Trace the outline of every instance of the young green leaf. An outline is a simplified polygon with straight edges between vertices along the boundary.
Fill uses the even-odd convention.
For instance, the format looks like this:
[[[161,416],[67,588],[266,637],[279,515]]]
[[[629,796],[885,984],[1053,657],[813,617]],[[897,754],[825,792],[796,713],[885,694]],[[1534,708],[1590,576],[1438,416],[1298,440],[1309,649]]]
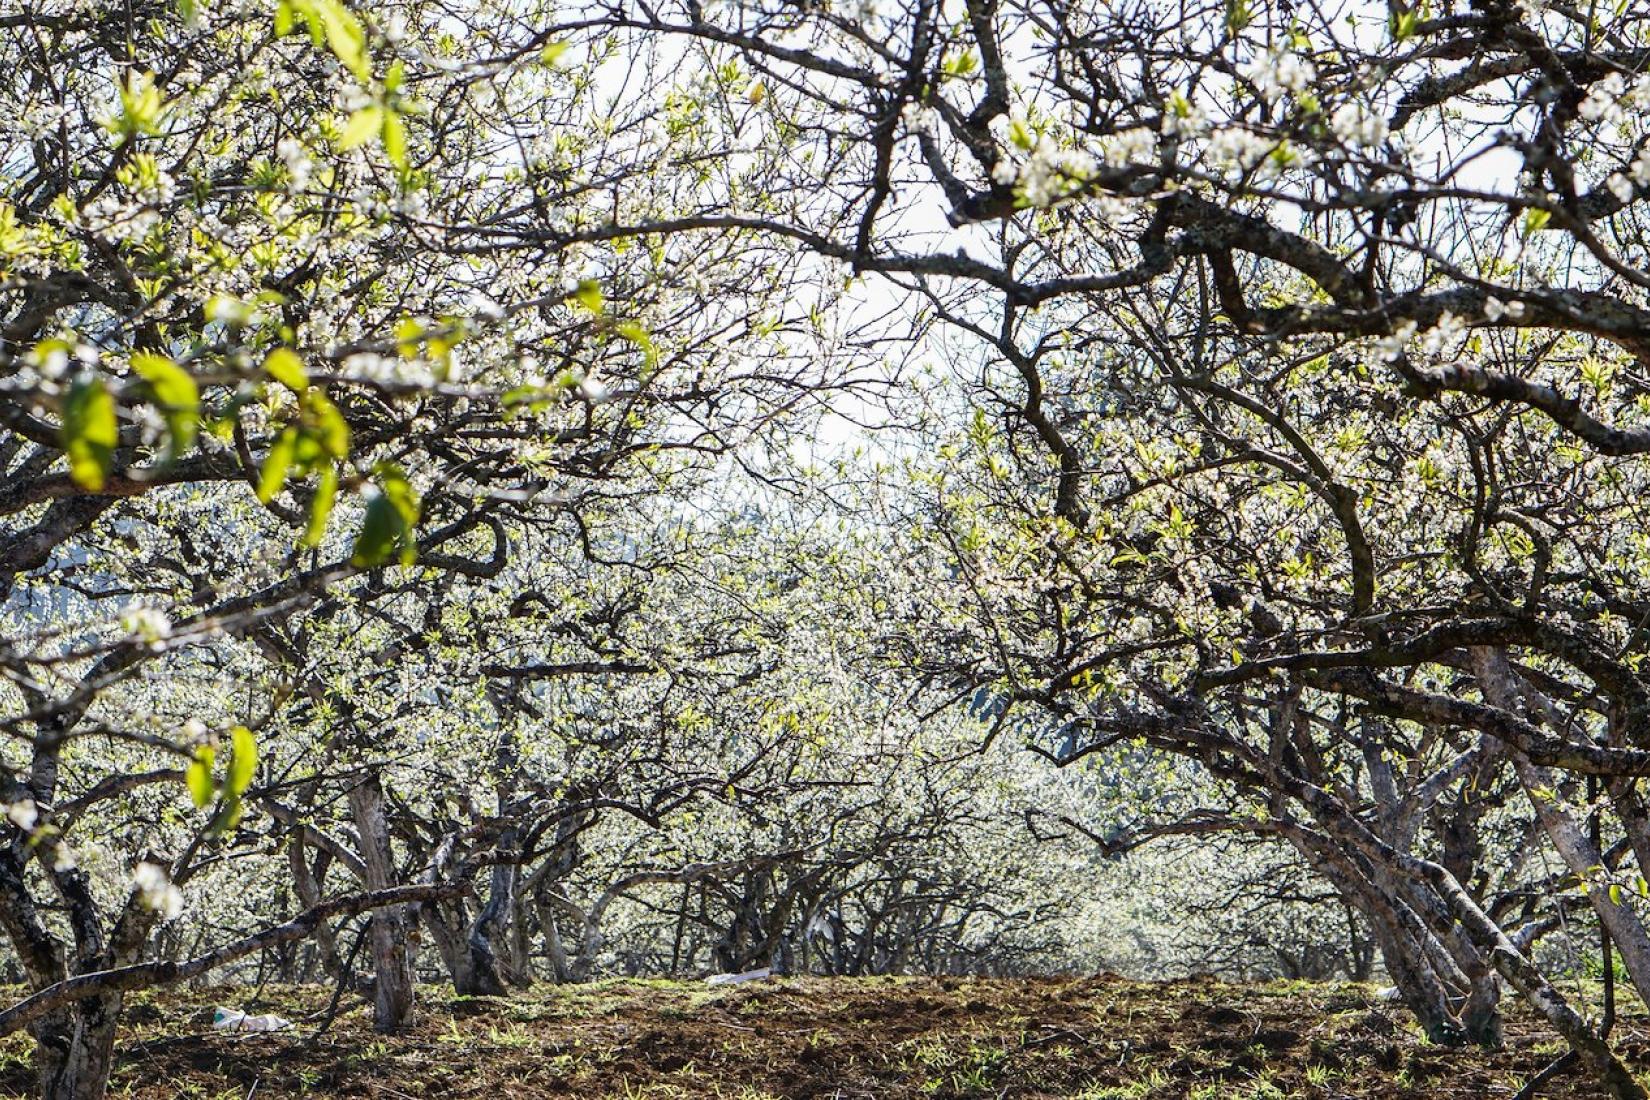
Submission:
[[[328,465],[321,470],[315,492],[310,501],[306,530],[300,544],[305,548],[313,548],[319,544],[324,534],[327,522],[335,504],[339,480],[337,467]]]
[[[375,103],[358,109],[350,116],[339,141],[340,148],[347,150],[358,147],[374,137],[379,135],[384,125],[384,110]]]
[[[657,348],[646,329],[636,321],[619,323],[614,330],[616,335],[636,345],[642,350],[646,366],[650,369],[657,366],[658,358]]]
[[[598,283],[592,279],[585,279],[579,281],[571,296],[592,313],[599,315],[604,311],[604,296]]]
[[[312,387],[304,396],[301,403],[303,422],[311,432],[325,454],[333,459],[342,460],[348,456],[351,438],[350,428],[338,409],[322,391]]]
[[[263,369],[271,378],[297,393],[303,393],[308,387],[309,383],[307,373],[300,358],[291,348],[277,347],[270,352],[264,362]]]
[[[215,752],[210,745],[199,745],[185,773],[185,783],[196,808],[203,808],[212,802],[215,792],[215,783],[212,775],[215,757]]]
[[[382,113],[382,140],[385,153],[392,165],[404,171],[407,167],[406,138],[405,124],[399,113],[392,109],[386,107]]]
[[[297,441],[297,431],[289,427],[283,431],[271,446],[262,465],[257,488],[257,499],[267,506],[281,490],[294,457]]]
[[[100,378],[87,377],[76,381],[71,387],[65,402],[62,425],[63,444],[69,460],[71,477],[84,489],[96,493],[104,487],[118,440],[118,426],[114,401]]]
[[[378,468],[376,490],[369,500],[361,529],[357,538],[351,560],[356,566],[370,568],[385,564],[394,559],[405,565],[412,565],[416,559],[416,543],[414,534],[420,510],[416,495],[400,469],[392,464],[384,463]]]
[[[208,835],[215,838],[225,835],[237,825],[243,816],[244,805],[240,796],[230,792],[226,792],[216,813],[213,817],[207,831]]]
[[[194,378],[166,356],[147,352],[135,352],[130,359],[132,370],[147,382],[167,424],[169,436],[167,459],[173,460],[189,448],[195,440],[199,425],[199,390]]]
[[[227,775],[227,790],[237,798],[246,791],[254,778],[257,762],[257,748],[255,738],[246,726],[235,726],[231,732],[231,754]]]

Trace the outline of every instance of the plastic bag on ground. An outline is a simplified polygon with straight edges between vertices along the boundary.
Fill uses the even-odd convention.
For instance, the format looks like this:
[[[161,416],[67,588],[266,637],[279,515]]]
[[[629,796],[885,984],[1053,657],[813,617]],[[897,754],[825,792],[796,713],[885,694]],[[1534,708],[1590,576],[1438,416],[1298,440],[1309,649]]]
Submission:
[[[769,977],[772,969],[764,966],[763,968],[735,974],[731,973],[725,973],[713,975],[706,979],[706,985],[722,985],[735,984]]]
[[[219,1006],[214,1009],[213,1027],[219,1030],[245,1032],[270,1032],[284,1029],[292,1026],[290,1021],[273,1014],[249,1015],[243,1011]]]

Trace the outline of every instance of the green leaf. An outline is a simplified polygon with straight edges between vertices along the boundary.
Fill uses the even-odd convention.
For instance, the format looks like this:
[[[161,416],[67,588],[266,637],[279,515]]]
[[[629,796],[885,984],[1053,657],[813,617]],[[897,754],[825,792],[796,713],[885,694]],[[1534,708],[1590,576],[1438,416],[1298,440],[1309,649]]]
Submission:
[[[571,296],[592,313],[599,315],[604,311],[604,297],[598,283],[592,279],[584,279],[577,284]]]
[[[210,836],[219,837],[227,833],[237,825],[243,816],[244,808],[242,800],[238,795],[226,794],[218,812],[214,817],[208,831]]]
[[[348,150],[358,147],[374,137],[379,135],[384,125],[384,109],[374,104],[359,108],[351,115],[344,129],[339,144],[341,149]]]
[[[555,66],[571,47],[569,43],[562,41],[553,41],[546,44],[539,53],[539,63],[549,68]]]
[[[423,323],[411,316],[404,316],[398,320],[394,330],[398,354],[404,359],[410,360],[418,356],[419,342],[423,339],[424,331]]]
[[[233,296],[222,294],[214,294],[207,302],[204,308],[206,319],[213,322],[220,322],[232,328],[243,327],[254,319],[255,311],[251,304]]]
[[[1418,28],[1419,20],[1418,13],[1413,9],[1405,9],[1400,7],[1393,12],[1390,22],[1390,29],[1393,37],[1397,42],[1402,42],[1414,36]]]
[[[203,808],[211,803],[215,793],[215,785],[212,774],[215,756],[213,748],[208,745],[202,745],[196,748],[194,756],[185,773],[185,782],[196,808]]]
[[[404,171],[407,165],[405,125],[400,115],[392,109],[386,108],[382,110],[382,139],[385,153],[393,166]]]
[[[66,399],[63,415],[62,434],[64,448],[68,456],[71,475],[75,482],[88,491],[99,492],[104,487],[118,440],[118,426],[114,401],[101,379],[94,376],[77,380],[71,387]]]
[[[638,346],[643,352],[645,365],[651,369],[657,365],[658,357],[657,348],[645,328],[637,322],[631,321],[615,326],[614,332],[620,337]]]
[[[1612,903],[1618,906],[1622,904],[1622,892],[1621,887],[1617,884],[1610,884],[1608,891],[1608,895]]]
[[[297,441],[297,431],[290,427],[283,431],[271,446],[262,465],[256,493],[259,501],[267,506],[281,490],[294,457]]]
[[[400,469],[392,464],[382,464],[379,469],[379,478],[385,494],[388,497],[409,530],[418,522],[420,511],[419,503],[411,486]]]
[[[125,138],[131,138],[141,134],[158,135],[166,109],[166,105],[154,83],[153,73],[131,72],[116,85],[122,113],[103,122],[107,128]]]
[[[387,463],[380,465],[377,474],[377,492],[369,499],[362,527],[357,537],[351,560],[357,567],[372,568],[396,559],[403,565],[412,565],[416,559],[414,532],[419,516],[419,505],[415,494],[399,468]]]
[[[1521,228],[1521,235],[1526,239],[1545,228],[1551,218],[1551,212],[1545,209],[1531,208],[1526,211]]]
[[[235,726],[231,732],[231,756],[227,772],[226,786],[229,793],[237,797],[247,790],[255,775],[258,756],[255,737],[246,726]]]
[[[361,529],[357,536],[351,559],[353,565],[364,568],[372,568],[386,563],[395,551],[400,520],[392,504],[380,493],[372,498],[367,506]]]
[[[317,42],[323,41],[346,68],[363,84],[370,82],[371,72],[367,54],[365,29],[359,19],[339,0],[284,0],[276,13],[276,30],[279,35],[292,27],[294,15],[302,15],[308,23],[313,37]]]
[[[263,365],[265,373],[296,393],[303,393],[309,385],[307,373],[300,358],[291,348],[277,347],[268,354]]]
[[[313,387],[303,395],[301,406],[304,423],[311,431],[324,453],[333,459],[342,460],[348,456],[351,439],[349,426],[334,403],[319,389]]]
[[[327,522],[335,503],[339,480],[336,466],[327,466],[321,471],[315,493],[310,500],[307,527],[300,544],[305,548],[313,548],[319,544],[323,536]]]
[[[167,423],[169,435],[167,458],[172,461],[194,443],[199,427],[199,390],[194,378],[166,356],[148,352],[135,352],[130,359],[132,370],[147,382]]]

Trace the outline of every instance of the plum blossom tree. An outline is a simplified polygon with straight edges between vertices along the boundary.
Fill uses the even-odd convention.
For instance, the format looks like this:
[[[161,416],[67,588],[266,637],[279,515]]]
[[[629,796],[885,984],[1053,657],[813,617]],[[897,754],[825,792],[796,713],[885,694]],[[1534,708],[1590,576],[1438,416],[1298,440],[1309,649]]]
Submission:
[[[401,2],[354,10],[339,0],[126,5],[118,18],[70,0],[0,19],[0,128],[0,613],[5,615],[0,920],[34,992],[0,1018],[37,1036],[43,1096],[101,1096],[123,992],[306,939],[339,977],[344,921],[367,920],[379,1025],[396,1028],[411,1012],[420,925],[456,985],[493,993],[531,969],[533,931],[558,976],[594,972],[618,911],[673,932],[672,961],[798,959],[845,971],[1011,956],[1042,916],[957,842],[1005,853],[1026,837],[1114,854],[1166,837],[1273,843],[1359,921],[1404,1001],[1438,1042],[1497,1042],[1503,985],[1530,1001],[1609,1096],[1645,1093],[1535,950],[1565,919],[1588,916],[1641,999],[1650,998],[1645,638],[1646,267],[1650,15],[1498,0],[1421,5],[886,0],[865,4]],[[196,876],[237,852],[301,909],[184,959],[151,957]],[[733,472],[771,496],[847,505],[833,544],[730,520]],[[822,411],[900,426],[878,457],[822,477],[802,451]],[[1011,774],[982,810],[962,797],[991,767],[949,762],[978,721],[992,766],[1005,735],[1065,769],[1049,788]],[[853,762],[888,779],[871,793],[840,777]],[[866,706],[895,698],[911,713],[869,724]],[[944,385],[918,386],[908,360],[927,358]],[[328,898],[330,868],[361,889]]]
[[[1510,812],[1556,853],[1638,985],[1644,984],[1638,778],[1644,773],[1637,591],[1644,563],[1630,517],[1641,494],[1643,427],[1645,110],[1650,100],[1641,12],[1586,15],[1541,3],[1356,6],[1142,3],[1101,8],[1035,3],[893,4],[852,11],[762,4],[593,9],[615,30],[695,43],[720,65],[736,56],[766,90],[772,129],[801,149],[775,199],[702,219],[756,228],[908,290],[958,333],[968,397],[950,404],[927,507],[907,510],[918,570],[955,580],[948,612],[911,630],[904,654],[934,682],[1000,695],[1006,712],[1043,711],[1028,727],[1062,763],[1138,744],[1191,760],[1248,805],[1239,812],[1178,818],[1179,831],[1261,829],[1290,844],[1363,913],[1405,998],[1435,1037],[1495,1042],[1497,985],[1509,982],[1550,1021],[1611,1096],[1644,1094],[1596,1031],[1530,960],[1527,947],[1548,921],[1497,892],[1530,868],[1483,863]]]

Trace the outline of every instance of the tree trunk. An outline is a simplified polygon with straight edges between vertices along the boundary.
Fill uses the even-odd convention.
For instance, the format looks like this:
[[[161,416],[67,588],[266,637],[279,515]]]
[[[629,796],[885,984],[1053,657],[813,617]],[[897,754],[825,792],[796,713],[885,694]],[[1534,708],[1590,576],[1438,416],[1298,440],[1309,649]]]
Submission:
[[[539,923],[544,940],[545,950],[551,968],[552,980],[555,984],[567,984],[574,980],[570,960],[559,931],[555,907],[541,900],[535,903],[539,918]]]
[[[1558,777],[1549,769],[1536,766],[1520,754],[1514,754],[1514,766],[1543,830],[1569,870],[1585,888],[1591,906],[1619,952],[1625,969],[1640,997],[1650,1004],[1650,934],[1632,909],[1613,898],[1604,879],[1604,858],[1580,821],[1570,814],[1558,791]],[[1501,652],[1485,648],[1474,649],[1474,671],[1483,697],[1493,705],[1515,714],[1525,713],[1520,704],[1528,689]],[[1540,699],[1531,699],[1534,720],[1544,723],[1548,717]]]
[[[301,832],[295,831],[288,845],[289,863],[296,893],[302,906],[307,910],[321,903],[322,897],[321,879],[311,870]],[[329,978],[339,982],[344,976],[344,968],[334,932],[329,922],[318,923],[313,939],[322,968]],[[323,874],[328,857],[322,852],[317,861]]]
[[[512,985],[522,989],[531,988],[535,978],[532,959],[531,932],[528,918],[529,912],[518,886],[512,908],[508,941],[509,951],[508,977]]]
[[[1466,934],[1481,946],[1504,978],[1523,995],[1527,1002],[1569,1043],[1583,1065],[1608,1096],[1618,1100],[1646,1100],[1646,1093],[1604,1040],[1525,957],[1494,922],[1490,920],[1442,866],[1415,861],[1426,877],[1436,885],[1460,920]]]
[[[468,984],[469,955],[464,932],[470,921],[463,899],[456,899],[447,904],[425,905],[422,910],[423,922],[456,992],[464,993]]]
[[[37,1066],[42,1100],[104,1100],[110,1075],[115,1035],[122,999],[117,993],[106,997],[88,998],[45,1017],[31,1028],[37,1042]]]
[[[376,911],[370,919],[370,941],[374,966],[374,1027],[381,1032],[399,1031],[411,1025],[414,1005],[414,975],[412,944],[414,930],[407,906],[393,906]],[[382,785],[376,772],[355,787],[350,794],[351,810],[360,839],[367,888],[374,891],[396,885]]]
[[[470,927],[465,948],[468,954],[468,965],[463,968],[462,982],[455,982],[456,992],[466,995],[503,996],[507,991],[507,977],[498,949],[500,935],[505,932],[514,908],[517,869],[513,862],[500,862],[493,866],[488,900]],[[500,845],[507,847],[510,841],[505,839]]]

